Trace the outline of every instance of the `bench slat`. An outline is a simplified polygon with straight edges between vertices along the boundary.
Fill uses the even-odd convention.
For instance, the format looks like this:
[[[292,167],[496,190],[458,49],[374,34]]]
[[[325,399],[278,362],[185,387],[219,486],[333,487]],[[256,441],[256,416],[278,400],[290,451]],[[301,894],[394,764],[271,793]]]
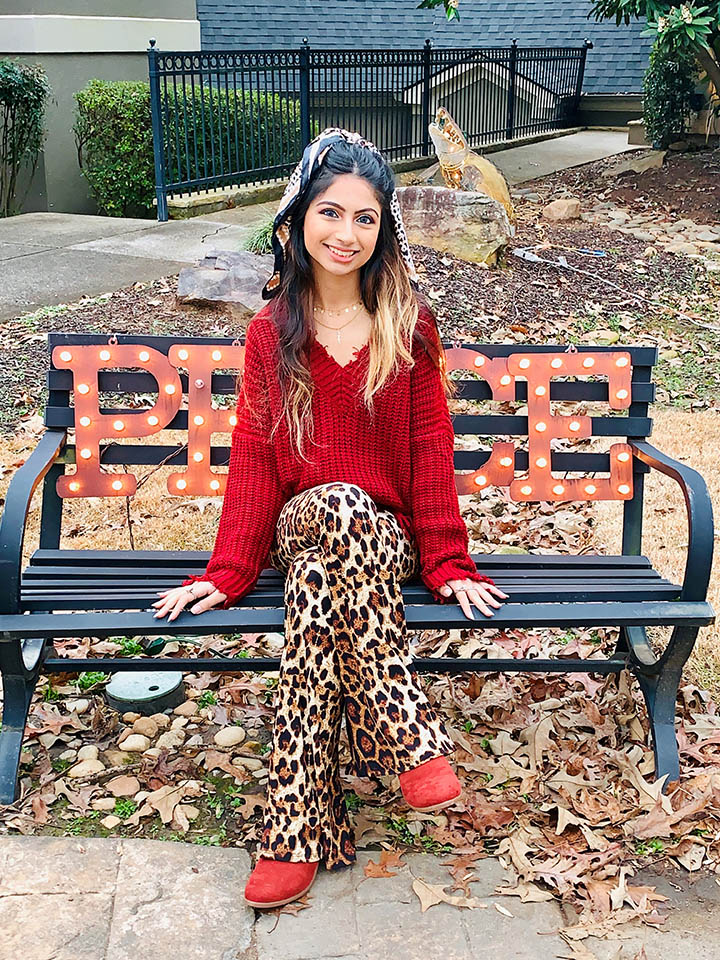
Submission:
[[[561,601],[565,603],[580,603],[616,600],[628,603],[632,601],[651,600],[670,602],[679,598],[680,588],[669,585],[654,588],[620,587],[605,589],[582,587],[566,590],[534,588],[511,588],[506,584],[498,584],[509,593],[513,602],[526,604],[544,602]],[[22,608],[32,613],[54,610],[147,610],[158,597],[153,593],[110,591],[95,594],[85,591],[74,593],[35,593],[28,595],[23,594]],[[275,594],[253,594],[249,600],[243,599],[237,604],[244,609],[256,605],[279,607],[283,606],[283,594],[279,591]],[[419,595],[404,594],[404,602],[409,605],[429,605],[428,592],[424,591]]]
[[[589,400],[599,403],[608,403],[610,386],[606,380],[550,380],[550,400],[576,402]],[[155,379],[146,373],[128,374],[112,374],[101,370],[98,374],[98,389],[102,392],[151,393],[158,388]],[[488,381],[453,376],[452,381],[458,385],[457,399],[468,400],[492,400],[493,394]],[[217,373],[212,376],[211,387],[213,395],[234,397],[237,392],[236,378]],[[634,403],[652,403],[655,399],[655,384],[632,380],[630,384],[630,397]],[[50,370],[48,376],[48,384],[51,390],[67,393],[72,383],[69,370]],[[71,426],[73,422],[73,409],[61,403],[48,405],[47,409],[59,414],[61,410],[65,415],[65,420],[58,420],[56,426]],[[137,407],[100,407],[100,413],[128,417],[138,412]],[[517,380],[515,384],[515,401],[523,404],[528,398],[526,380]],[[179,373],[184,393],[187,393],[187,374]],[[175,418],[180,428],[179,411]],[[188,428],[186,415],[184,426]],[[118,391],[120,384],[124,388]]]
[[[140,587],[149,580],[170,580],[176,583],[178,572],[175,568],[153,568],[152,572],[141,566],[116,568],[110,565],[103,569],[75,566],[47,566],[27,568],[22,577],[23,586],[36,586],[40,583],[58,584],[76,583],[80,576],[84,586],[121,580],[123,586],[135,581]],[[614,584],[630,580],[639,584],[662,578],[660,573],[652,569],[638,571],[634,569],[587,572],[578,578],[578,573],[569,574],[563,567],[551,571],[528,568],[515,568],[501,575],[506,582],[522,582],[530,577],[534,583],[562,584],[573,578],[578,583],[587,582],[590,577],[595,582]],[[284,580],[283,573],[269,568],[265,580]],[[203,574],[206,567],[188,568],[187,576]]]
[[[627,603],[617,602],[575,604],[553,603],[524,604],[507,602],[489,618],[482,617],[470,622],[457,604],[407,605],[406,614],[407,629],[497,629],[528,626],[535,628],[561,626],[707,625],[714,623],[714,612],[708,602],[652,601]],[[236,631],[254,633],[281,632],[284,624],[284,609],[278,608],[232,608],[228,610],[208,610],[200,618],[184,610],[171,626],[155,618],[151,612],[73,613],[49,613],[0,615],[0,642],[11,642],[13,637],[90,637],[107,638],[121,634],[135,636],[170,633],[199,636]]]
[[[101,550],[37,549],[29,559],[32,566],[43,564],[105,564],[139,566],[145,567],[156,565],[186,567],[198,567],[200,572],[205,569],[211,555],[211,551],[189,550],[184,551],[164,550]],[[478,568],[512,568],[526,566],[533,568],[552,568],[557,567],[580,568],[601,568],[628,567],[651,568],[651,561],[646,555],[623,555],[587,554],[577,555],[555,554],[492,554],[470,553],[471,557]],[[263,572],[277,573],[272,567]]]

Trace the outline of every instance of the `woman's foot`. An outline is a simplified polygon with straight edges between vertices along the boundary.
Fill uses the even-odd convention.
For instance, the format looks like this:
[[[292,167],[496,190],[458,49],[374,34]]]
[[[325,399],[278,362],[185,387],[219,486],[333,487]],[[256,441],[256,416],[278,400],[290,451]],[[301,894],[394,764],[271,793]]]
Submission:
[[[406,772],[399,774],[400,785],[404,798],[410,807],[421,812],[437,811],[450,805],[460,798],[462,791],[462,784],[452,769],[446,757],[442,756],[429,760]]]
[[[284,861],[260,857],[246,884],[244,897],[247,904],[257,908],[267,908],[276,907],[290,902],[304,895],[312,887],[320,861],[300,862]]]

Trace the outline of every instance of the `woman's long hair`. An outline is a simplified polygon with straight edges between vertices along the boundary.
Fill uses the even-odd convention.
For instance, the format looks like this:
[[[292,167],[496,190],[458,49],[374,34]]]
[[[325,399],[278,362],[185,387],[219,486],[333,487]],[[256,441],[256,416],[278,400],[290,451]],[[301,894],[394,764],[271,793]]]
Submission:
[[[364,178],[373,190],[381,207],[380,230],[372,257],[360,268],[360,290],[364,307],[374,319],[369,345],[369,367],[363,398],[371,417],[374,411],[373,396],[395,372],[399,363],[415,364],[409,346],[416,336],[439,368],[446,396],[454,396],[458,386],[447,377],[445,355],[433,314],[424,298],[413,291],[393,226],[390,203],[395,184],[393,171],[383,158],[356,144],[341,142],[333,146],[313,175],[293,214],[280,287],[271,304],[271,316],[280,334],[277,364],[283,399],[282,419],[286,421],[291,442],[301,458],[307,461],[303,448],[303,436],[314,442],[312,411],[313,383],[308,366],[309,350],[313,333],[311,324],[313,297],[316,292],[312,263],[304,242],[304,221],[307,210],[316,197],[327,189],[338,175],[351,174]],[[428,340],[417,326],[419,302],[425,307],[433,318],[433,336]]]

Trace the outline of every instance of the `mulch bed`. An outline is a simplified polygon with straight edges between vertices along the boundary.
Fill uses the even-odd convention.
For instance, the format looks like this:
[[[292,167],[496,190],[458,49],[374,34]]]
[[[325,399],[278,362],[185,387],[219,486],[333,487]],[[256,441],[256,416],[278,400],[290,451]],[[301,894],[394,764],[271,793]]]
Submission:
[[[635,154],[633,150],[620,155],[569,169],[525,183],[524,187],[534,187],[546,202],[567,190],[580,199],[609,201],[621,206],[627,205],[635,214],[652,210],[676,219],[688,218],[700,224],[720,224],[720,148],[702,148],[690,152],[667,152],[661,167],[638,174],[631,171],[608,177],[602,175]],[[644,147],[637,155],[646,152]]]

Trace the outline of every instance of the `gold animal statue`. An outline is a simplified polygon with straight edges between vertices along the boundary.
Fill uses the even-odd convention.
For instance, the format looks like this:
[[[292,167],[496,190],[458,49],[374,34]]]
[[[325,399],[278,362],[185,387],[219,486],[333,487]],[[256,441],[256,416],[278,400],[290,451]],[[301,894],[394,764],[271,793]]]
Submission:
[[[429,124],[429,132],[432,139],[442,175],[447,187],[452,189],[484,193],[503,205],[511,223],[515,223],[515,213],[507,183],[503,175],[497,167],[484,157],[473,152],[469,147],[463,133],[446,108],[441,106],[437,108],[434,121]]]

